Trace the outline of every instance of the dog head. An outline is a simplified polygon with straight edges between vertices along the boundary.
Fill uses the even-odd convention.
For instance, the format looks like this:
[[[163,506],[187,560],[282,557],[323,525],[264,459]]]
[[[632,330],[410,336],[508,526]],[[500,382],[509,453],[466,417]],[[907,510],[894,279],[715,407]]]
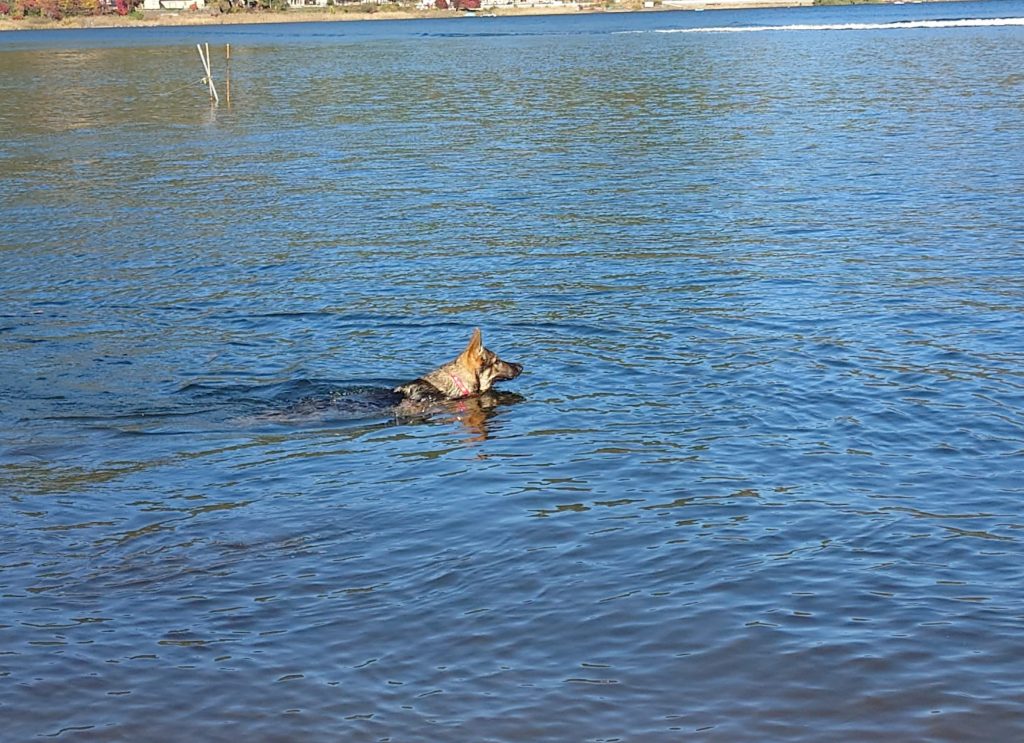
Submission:
[[[475,329],[468,345],[458,357],[418,379],[395,388],[394,392],[401,394],[408,400],[418,401],[462,399],[489,391],[496,382],[513,379],[522,372],[523,367],[519,364],[504,361],[491,351],[483,346],[480,330]]]
[[[478,327],[474,331],[466,348],[454,362],[463,373],[462,378],[476,382],[468,387],[473,393],[484,393],[491,389],[496,382],[514,379],[520,375],[523,369],[522,365],[515,363],[503,361],[493,352],[483,346],[481,332]]]

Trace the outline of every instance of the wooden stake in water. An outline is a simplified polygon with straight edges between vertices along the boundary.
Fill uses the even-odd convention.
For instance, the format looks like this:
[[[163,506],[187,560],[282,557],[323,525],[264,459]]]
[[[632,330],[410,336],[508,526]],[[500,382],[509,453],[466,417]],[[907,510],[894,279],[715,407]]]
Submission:
[[[219,104],[219,97],[212,79],[212,75],[209,54],[209,48],[207,43],[205,55],[202,45],[197,43],[197,47],[206,75],[206,80],[210,94],[211,99]]]
[[[230,44],[226,44],[226,67],[225,80],[226,102],[229,108],[231,104],[231,51]]]

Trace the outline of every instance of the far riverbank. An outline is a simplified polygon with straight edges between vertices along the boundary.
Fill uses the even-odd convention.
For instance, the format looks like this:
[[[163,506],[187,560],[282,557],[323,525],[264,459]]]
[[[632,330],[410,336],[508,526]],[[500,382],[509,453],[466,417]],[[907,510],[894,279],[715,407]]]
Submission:
[[[148,11],[122,16],[113,13],[93,16],[75,16],[54,20],[36,16],[16,20],[9,17],[0,17],[0,31],[97,28],[131,28],[176,26],[387,20],[459,17],[467,14],[460,11],[433,9],[396,8],[388,5],[372,12],[339,5],[326,8],[296,8],[285,11],[256,11],[223,14],[214,8],[192,11]],[[627,0],[611,8],[589,4],[564,3],[522,4],[487,8],[477,14],[485,16],[520,16],[581,14],[642,11],[646,12],[683,11],[797,7],[815,5],[814,0],[667,0],[652,7],[644,7],[642,0]],[[944,0],[923,0],[927,2],[940,2]]]

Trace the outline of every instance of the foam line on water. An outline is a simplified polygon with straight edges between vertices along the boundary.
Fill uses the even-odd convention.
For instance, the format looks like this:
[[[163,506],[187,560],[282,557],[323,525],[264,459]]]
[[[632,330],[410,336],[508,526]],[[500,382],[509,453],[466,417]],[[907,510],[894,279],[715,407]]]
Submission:
[[[776,26],[749,26],[666,29],[654,29],[653,33],[729,33],[752,32],[785,31],[882,30],[933,28],[987,27],[1006,26],[1024,26],[1024,18],[968,19],[921,20],[867,23],[811,24],[796,24]]]

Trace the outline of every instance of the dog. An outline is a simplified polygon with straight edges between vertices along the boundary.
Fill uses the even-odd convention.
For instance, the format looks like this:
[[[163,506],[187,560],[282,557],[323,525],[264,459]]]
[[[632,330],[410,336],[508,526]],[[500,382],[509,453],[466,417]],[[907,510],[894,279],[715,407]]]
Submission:
[[[483,346],[480,328],[475,328],[466,349],[455,359],[419,378],[394,388],[393,392],[400,394],[405,400],[428,402],[455,400],[478,396],[489,391],[496,382],[514,379],[522,373],[522,365],[502,360],[494,353]]]

